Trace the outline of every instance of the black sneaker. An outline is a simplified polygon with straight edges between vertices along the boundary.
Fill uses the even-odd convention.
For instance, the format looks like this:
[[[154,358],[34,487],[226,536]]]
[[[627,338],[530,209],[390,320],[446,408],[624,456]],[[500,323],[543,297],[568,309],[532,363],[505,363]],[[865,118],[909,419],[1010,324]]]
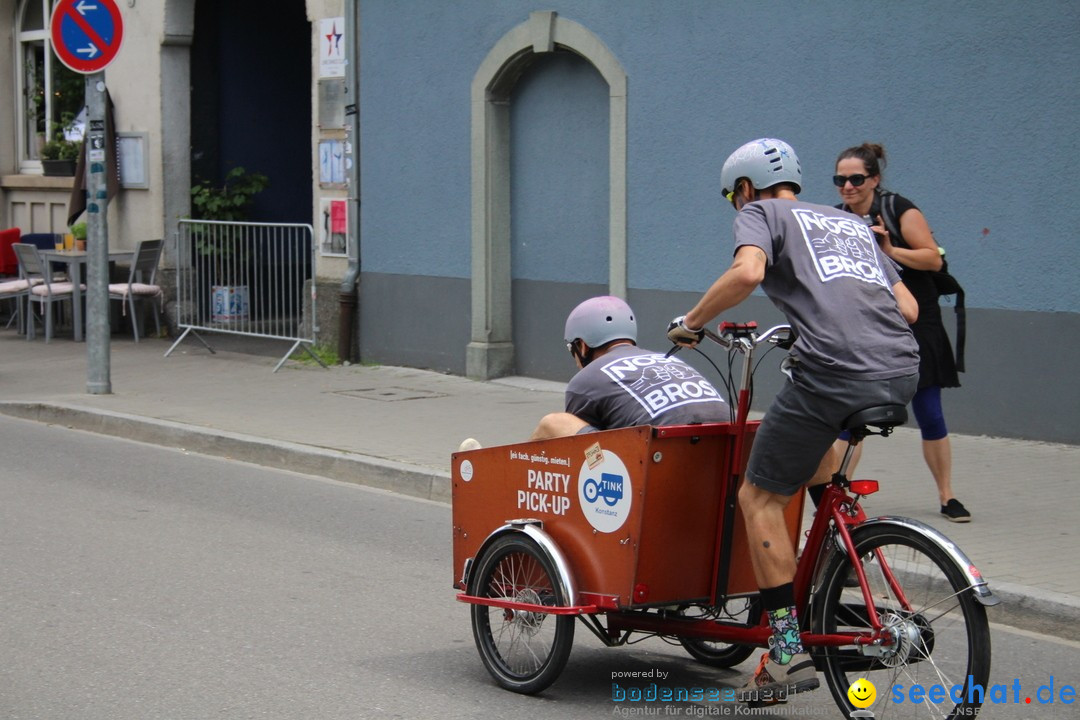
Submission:
[[[941,506],[940,512],[951,522],[963,523],[970,522],[971,518],[971,514],[957,499],[953,498],[948,501],[946,505]]]

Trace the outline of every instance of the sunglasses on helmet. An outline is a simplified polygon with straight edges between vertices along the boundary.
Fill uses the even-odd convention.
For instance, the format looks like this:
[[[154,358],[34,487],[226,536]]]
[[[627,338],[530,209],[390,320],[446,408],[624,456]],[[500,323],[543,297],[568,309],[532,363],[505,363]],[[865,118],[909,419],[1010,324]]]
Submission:
[[[837,175],[832,176],[833,182],[836,187],[841,188],[849,181],[853,187],[859,187],[864,184],[868,177],[866,174],[854,174],[849,176]]]

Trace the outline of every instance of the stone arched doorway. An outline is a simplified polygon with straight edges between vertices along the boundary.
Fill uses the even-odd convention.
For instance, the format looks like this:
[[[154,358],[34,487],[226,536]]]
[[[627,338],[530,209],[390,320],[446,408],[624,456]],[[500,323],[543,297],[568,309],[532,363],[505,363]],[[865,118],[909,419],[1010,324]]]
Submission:
[[[487,55],[474,77],[471,90],[472,124],[472,293],[471,340],[467,348],[466,372],[469,377],[485,379],[507,375],[514,366],[511,316],[510,217],[510,126],[509,97],[521,74],[538,55],[561,49],[571,51],[592,63],[609,87],[609,293],[626,297],[626,75],[617,59],[597,37],[579,24],[559,17],[555,12],[536,12],[501,38]]]

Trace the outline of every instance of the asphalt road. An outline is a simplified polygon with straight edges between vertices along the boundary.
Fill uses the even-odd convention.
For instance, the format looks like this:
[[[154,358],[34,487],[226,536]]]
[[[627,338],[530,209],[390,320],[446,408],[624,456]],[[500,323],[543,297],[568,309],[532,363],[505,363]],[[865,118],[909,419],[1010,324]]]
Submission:
[[[495,688],[481,665],[472,641],[467,608],[452,600],[449,507],[365,488],[0,416],[0,668],[0,718],[134,718],[559,718],[620,717],[629,707],[611,702],[612,673],[662,669],[671,685],[732,686],[753,666],[751,661],[732,671],[712,671],[694,664],[683,651],[653,638],[627,648],[605,649],[580,626],[568,667],[554,686],[538,697],[521,697]],[[1055,689],[1080,685],[1080,645],[995,626],[993,682],[1010,685],[1019,679],[1027,696],[1054,677]],[[986,706],[983,717],[1012,719],[1080,718],[1080,704],[1026,705]],[[824,689],[766,717],[838,716]],[[687,706],[653,707],[661,717],[691,717],[730,708]]]

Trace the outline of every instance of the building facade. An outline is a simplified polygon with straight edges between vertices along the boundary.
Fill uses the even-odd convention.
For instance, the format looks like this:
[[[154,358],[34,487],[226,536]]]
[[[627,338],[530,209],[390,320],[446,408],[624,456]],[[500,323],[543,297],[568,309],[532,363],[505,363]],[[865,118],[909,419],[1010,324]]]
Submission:
[[[1080,391],[1069,366],[1069,349],[1080,337],[1078,206],[1064,182],[1080,144],[1075,118],[1080,107],[1080,6],[1064,1],[931,3],[737,3],[706,0],[567,0],[539,5],[525,0],[312,0],[266,4],[248,0],[117,0],[126,22],[124,46],[106,73],[119,132],[145,138],[146,187],[127,187],[109,207],[110,241],[125,245],[147,237],[172,237],[178,219],[189,215],[191,185],[240,165],[272,179],[252,219],[310,223],[339,243],[318,255],[312,276],[319,289],[320,340],[334,345],[344,331],[351,352],[368,362],[416,366],[484,378],[512,373],[564,381],[574,371],[561,341],[564,315],[585,296],[609,292],[627,297],[639,314],[642,344],[661,347],[667,319],[685,310],[730,262],[732,212],[718,196],[719,168],[731,149],[756,136],[775,135],[793,144],[803,163],[805,200],[837,203],[830,180],[838,151],[864,141],[882,142],[889,154],[883,182],[921,207],[967,292],[967,367],[962,388],[945,393],[951,431],[1080,443]],[[0,52],[12,62],[0,76],[0,93],[16,101],[0,104],[0,225],[47,231],[63,229],[70,180],[42,177],[26,112],[30,48],[47,39],[32,26],[51,0],[0,0]],[[754,295],[732,320],[780,321],[763,296]],[[340,297],[356,276],[357,311],[339,323]],[[778,381],[762,372],[758,396],[763,404]]]

